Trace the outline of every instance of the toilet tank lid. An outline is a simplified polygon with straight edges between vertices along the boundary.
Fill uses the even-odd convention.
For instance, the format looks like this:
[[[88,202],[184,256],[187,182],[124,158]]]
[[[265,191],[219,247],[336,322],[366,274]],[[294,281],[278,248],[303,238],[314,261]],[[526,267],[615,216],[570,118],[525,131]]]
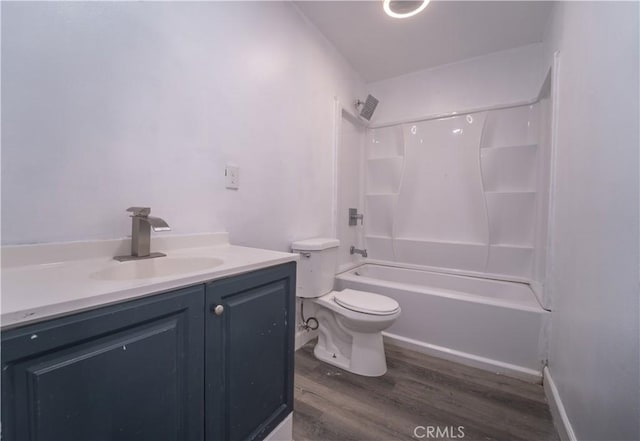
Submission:
[[[338,247],[340,243],[339,240],[331,238],[314,238],[311,239],[296,241],[292,243],[292,250],[307,251],[317,251],[332,248]]]

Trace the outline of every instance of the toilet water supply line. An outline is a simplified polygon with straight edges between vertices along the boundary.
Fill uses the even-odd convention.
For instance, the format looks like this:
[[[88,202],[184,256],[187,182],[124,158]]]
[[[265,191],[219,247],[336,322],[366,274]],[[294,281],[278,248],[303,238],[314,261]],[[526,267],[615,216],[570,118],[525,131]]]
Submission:
[[[318,320],[314,317],[310,317],[307,319],[305,319],[304,314],[304,302],[302,299],[300,309],[301,313],[302,325],[303,328],[308,331],[312,331],[318,329],[319,325],[319,324]],[[310,324],[310,323],[314,323],[315,324]]]

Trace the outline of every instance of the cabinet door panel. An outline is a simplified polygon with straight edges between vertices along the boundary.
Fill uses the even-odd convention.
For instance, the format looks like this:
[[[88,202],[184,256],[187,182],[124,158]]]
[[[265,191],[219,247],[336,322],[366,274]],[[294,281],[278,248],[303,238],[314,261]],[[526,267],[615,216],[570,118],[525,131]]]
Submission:
[[[262,439],[293,410],[293,318],[295,290],[295,263],[257,272],[248,275],[212,283],[207,288],[207,303],[210,309],[222,304],[224,311],[220,316],[212,314],[206,319],[207,403],[212,405],[207,408],[206,438],[210,440],[231,440]],[[221,365],[221,370],[213,369]]]
[[[4,439],[73,440],[150,440],[201,439],[203,424],[203,357],[203,286],[134,301],[31,326],[3,334],[3,387],[3,427]]]

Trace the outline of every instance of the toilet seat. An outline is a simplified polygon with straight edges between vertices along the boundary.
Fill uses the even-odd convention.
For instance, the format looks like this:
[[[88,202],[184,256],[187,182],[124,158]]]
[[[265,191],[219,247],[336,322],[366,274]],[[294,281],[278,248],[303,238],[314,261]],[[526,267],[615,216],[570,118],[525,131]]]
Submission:
[[[344,308],[357,312],[374,315],[390,315],[399,311],[400,307],[397,301],[385,296],[377,294],[349,289],[334,292],[333,298],[335,303]]]

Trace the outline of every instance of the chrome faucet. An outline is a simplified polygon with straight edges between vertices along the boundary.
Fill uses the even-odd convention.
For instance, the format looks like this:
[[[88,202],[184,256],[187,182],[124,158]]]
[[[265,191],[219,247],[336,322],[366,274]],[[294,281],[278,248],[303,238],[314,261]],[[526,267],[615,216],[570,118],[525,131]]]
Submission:
[[[132,213],[132,226],[131,255],[119,256],[114,257],[115,260],[122,261],[145,259],[166,256],[165,254],[157,252],[150,253],[151,229],[158,231],[170,231],[171,229],[167,223],[163,219],[155,217],[149,216],[151,209],[148,207],[129,207],[126,211]]]
[[[367,258],[368,254],[366,249],[358,249],[354,247],[356,246],[351,246],[350,249],[350,253],[351,255],[355,254],[359,254],[360,255],[364,258]]]

